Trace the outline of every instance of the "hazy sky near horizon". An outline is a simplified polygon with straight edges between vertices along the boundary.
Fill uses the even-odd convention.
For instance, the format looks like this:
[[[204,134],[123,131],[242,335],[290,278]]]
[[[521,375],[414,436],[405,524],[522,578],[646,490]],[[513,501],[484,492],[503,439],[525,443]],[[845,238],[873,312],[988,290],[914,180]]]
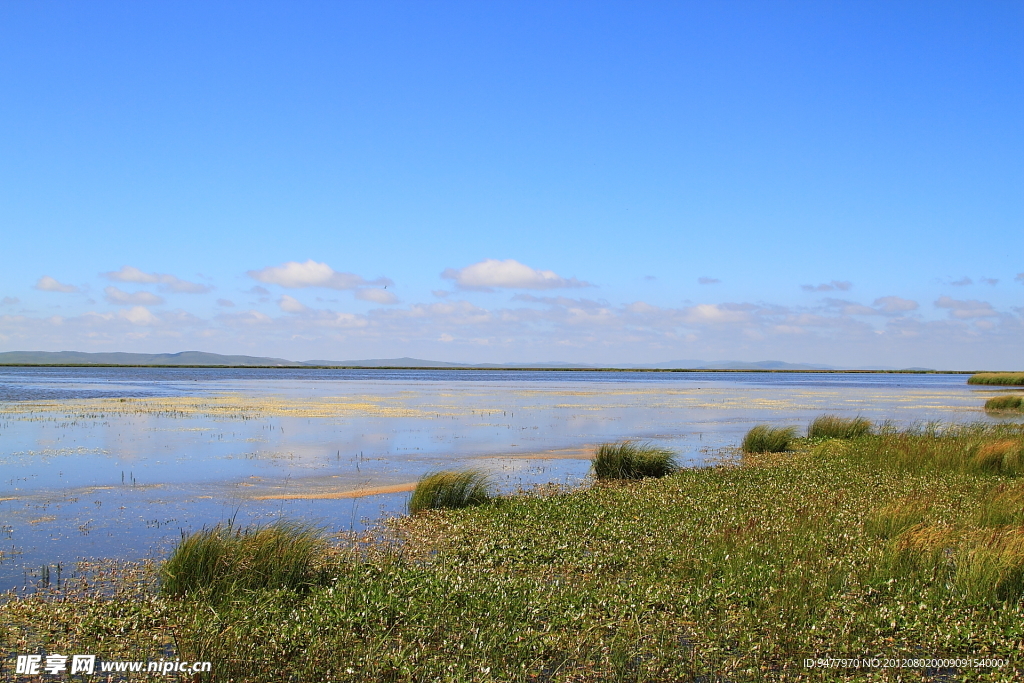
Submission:
[[[0,6],[0,349],[169,352],[188,350],[339,360],[406,356],[470,362],[543,361],[638,363],[685,359],[779,360],[849,366],[1023,369],[1024,361],[1024,4],[1017,2],[379,2],[6,2]]]

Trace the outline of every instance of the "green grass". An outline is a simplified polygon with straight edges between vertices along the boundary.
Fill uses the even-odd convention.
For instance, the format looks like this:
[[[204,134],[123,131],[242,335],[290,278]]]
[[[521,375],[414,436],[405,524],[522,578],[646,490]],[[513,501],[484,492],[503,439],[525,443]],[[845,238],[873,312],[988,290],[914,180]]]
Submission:
[[[796,434],[796,427],[772,427],[768,425],[757,425],[748,431],[743,440],[741,448],[744,453],[776,453],[789,451]]]
[[[601,444],[596,450],[592,463],[596,477],[601,480],[614,479],[641,479],[647,477],[662,477],[672,473],[678,468],[674,452],[644,443],[627,442]]]
[[[866,653],[883,657],[1012,657],[1013,666],[1001,669],[964,667],[947,678],[959,681],[1011,681],[1024,679],[1019,647],[1024,637],[1024,547],[1016,503],[1024,481],[971,464],[984,444],[1024,439],[1024,426],[979,426],[893,430],[850,440],[799,441],[785,458],[751,459],[750,464],[688,469],[666,476],[556,493],[502,498],[502,503],[401,518],[378,539],[358,538],[358,553],[327,561],[324,583],[301,590],[269,588],[241,592],[213,607],[199,594],[171,595],[129,586],[133,593],[25,596],[0,602],[0,632],[9,652],[94,652],[110,659],[175,658],[213,661],[214,675],[200,680],[293,681],[591,682],[937,680],[920,669],[876,670],[804,669],[803,653]]]
[[[900,500],[873,511],[866,516],[864,523],[864,529],[867,534],[884,539],[894,538],[924,521],[931,507],[927,501],[914,498]]]
[[[827,438],[848,439],[865,436],[871,433],[872,426],[870,421],[863,417],[846,418],[831,414],[825,414],[814,419],[807,429],[807,437],[813,439]]]
[[[463,508],[482,504],[491,500],[489,475],[481,471],[471,469],[459,471],[446,470],[429,473],[420,479],[410,499],[408,506],[410,513],[415,514],[426,510]]]
[[[1012,373],[1008,372],[996,373],[979,373],[971,376],[968,380],[968,384],[993,385],[1016,386],[1024,385],[1024,373]]]
[[[1024,396],[1009,395],[996,397],[987,400],[984,406],[984,410],[997,412],[1006,411],[1024,411]]]
[[[184,536],[160,570],[161,591],[168,596],[197,596],[215,602],[247,592],[268,589],[284,589],[292,591],[306,591],[324,582],[323,566],[327,555],[327,544],[321,531],[313,526],[297,522],[279,521],[267,526],[241,529],[228,522]]]

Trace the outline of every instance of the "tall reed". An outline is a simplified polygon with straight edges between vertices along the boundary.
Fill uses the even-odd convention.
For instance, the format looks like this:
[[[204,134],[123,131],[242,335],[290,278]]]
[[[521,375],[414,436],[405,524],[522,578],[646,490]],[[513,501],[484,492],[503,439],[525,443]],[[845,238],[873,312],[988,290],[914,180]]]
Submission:
[[[468,469],[459,471],[445,470],[428,473],[417,484],[408,505],[410,513],[414,514],[422,511],[434,509],[457,509],[485,503],[492,499],[489,476],[484,472],[474,469]]]
[[[598,479],[639,479],[647,477],[663,477],[675,471],[678,467],[674,452],[645,443],[626,442],[600,444],[596,450],[593,460],[594,472]]]

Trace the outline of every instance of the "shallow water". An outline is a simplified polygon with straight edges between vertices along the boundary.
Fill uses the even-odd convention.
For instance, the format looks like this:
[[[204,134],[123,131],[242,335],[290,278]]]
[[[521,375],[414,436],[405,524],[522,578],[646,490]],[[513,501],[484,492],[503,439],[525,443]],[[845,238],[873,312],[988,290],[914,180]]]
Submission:
[[[980,407],[993,388],[968,387],[965,375],[590,372],[318,370],[288,369],[3,368],[0,379],[0,589],[31,584],[42,566],[59,564],[66,573],[77,558],[160,556],[185,532],[234,517],[240,522],[266,521],[281,515],[315,520],[334,530],[359,530],[374,519],[403,511],[410,485],[427,470],[467,465],[489,469],[503,491],[544,483],[578,484],[587,478],[589,450],[598,443],[628,438],[645,440],[674,449],[686,464],[699,465],[734,448],[748,428],[759,422],[802,425],[824,411],[900,422],[989,420]]]

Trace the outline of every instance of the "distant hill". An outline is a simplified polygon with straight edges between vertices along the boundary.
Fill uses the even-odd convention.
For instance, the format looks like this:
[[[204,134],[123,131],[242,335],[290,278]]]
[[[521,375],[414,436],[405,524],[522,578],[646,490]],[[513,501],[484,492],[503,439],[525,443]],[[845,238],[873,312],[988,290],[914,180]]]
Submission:
[[[60,352],[8,352],[0,353],[0,365],[28,364],[33,365],[150,365],[173,366],[282,366],[302,367],[302,363],[276,358],[257,357],[238,355],[228,355],[191,351],[169,354],[108,353],[90,353],[70,351]]]

